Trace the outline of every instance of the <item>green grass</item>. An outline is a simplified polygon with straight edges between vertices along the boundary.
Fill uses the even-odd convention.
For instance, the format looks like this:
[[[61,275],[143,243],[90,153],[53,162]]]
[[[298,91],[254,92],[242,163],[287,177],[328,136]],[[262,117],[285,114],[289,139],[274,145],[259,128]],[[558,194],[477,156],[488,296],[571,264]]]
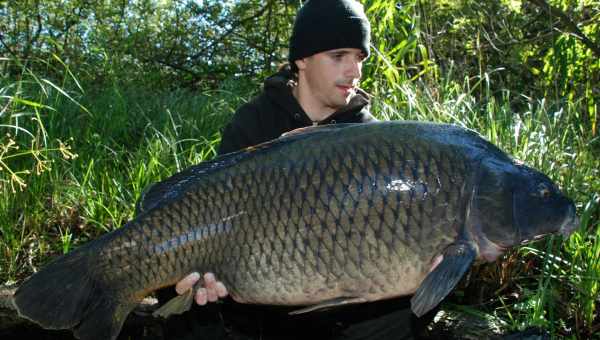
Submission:
[[[0,168],[0,283],[14,283],[20,281],[52,257],[120,226],[132,216],[135,202],[145,186],[190,165],[214,156],[220,129],[239,105],[250,97],[252,88],[234,81],[217,90],[158,90],[117,83],[101,88],[74,83],[74,77],[69,76],[59,85],[37,77],[24,69],[19,81],[6,77],[0,84]],[[486,76],[456,82],[449,73],[437,83],[393,85],[385,91],[370,89],[379,99],[371,109],[382,119],[412,119],[453,123],[474,129],[515,157],[548,174],[576,203],[581,222],[579,230],[567,240],[555,237],[513,251],[497,263],[478,269],[478,273],[449,300],[445,308],[460,308],[493,320],[506,331],[539,325],[554,335],[585,339],[599,331],[598,306],[600,299],[600,233],[598,229],[600,210],[599,142],[586,120],[579,102],[558,102],[526,97],[508,90],[492,93]]]
[[[103,89],[79,90],[68,93],[40,80],[33,79],[24,72],[22,80],[17,85],[4,78],[3,96],[5,112],[1,117],[0,136],[0,234],[0,283],[18,282],[54,255],[66,252],[74,246],[120,226],[132,216],[135,201],[146,186],[190,165],[215,156],[220,130],[238,105],[247,99],[235,92],[243,87],[198,92],[181,90],[159,92],[116,85]]]

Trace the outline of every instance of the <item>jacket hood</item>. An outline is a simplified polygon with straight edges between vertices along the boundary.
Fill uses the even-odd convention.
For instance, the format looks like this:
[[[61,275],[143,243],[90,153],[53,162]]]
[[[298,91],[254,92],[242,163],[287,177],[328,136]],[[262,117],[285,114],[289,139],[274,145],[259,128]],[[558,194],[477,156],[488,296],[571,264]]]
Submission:
[[[267,78],[264,83],[264,90],[267,95],[283,109],[283,111],[291,115],[300,113],[309,125],[313,123],[301,107],[297,100],[292,93],[292,88],[297,85],[289,66],[283,68],[273,75]],[[356,88],[356,95],[351,98],[349,103],[345,106],[333,113],[324,120],[328,121],[334,117],[351,111],[354,112],[360,111],[370,104],[371,95],[359,88]]]

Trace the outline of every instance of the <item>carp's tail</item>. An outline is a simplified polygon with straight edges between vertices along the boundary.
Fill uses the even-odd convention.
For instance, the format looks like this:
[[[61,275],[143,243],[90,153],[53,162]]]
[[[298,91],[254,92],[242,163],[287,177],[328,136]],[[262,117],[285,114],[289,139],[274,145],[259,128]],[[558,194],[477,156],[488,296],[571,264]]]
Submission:
[[[127,316],[136,305],[138,300],[118,298],[124,294],[115,291],[115,287],[111,287],[97,278],[98,263],[95,259],[95,253],[81,249],[76,249],[50,263],[23,283],[15,293],[14,302],[19,315],[32,321],[47,329],[72,329],[75,336],[80,339],[116,339]]]

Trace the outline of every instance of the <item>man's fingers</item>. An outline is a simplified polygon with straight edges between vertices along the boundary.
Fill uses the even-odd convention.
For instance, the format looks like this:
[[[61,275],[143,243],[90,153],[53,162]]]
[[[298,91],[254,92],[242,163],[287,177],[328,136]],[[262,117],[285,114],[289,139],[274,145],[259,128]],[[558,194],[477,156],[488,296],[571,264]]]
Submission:
[[[193,287],[200,278],[200,274],[196,272],[193,272],[187,276],[182,279],[177,283],[175,288],[177,293],[181,295]]]
[[[224,284],[220,281],[216,283],[216,292],[219,298],[223,298],[227,296],[228,294],[228,292]]]
[[[202,287],[198,288],[194,298],[198,305],[204,305],[210,302],[215,302],[220,298],[227,297],[228,292],[224,284],[216,279],[214,274],[209,272],[204,274],[202,277]],[[198,272],[194,272],[183,278],[177,283],[175,288],[178,294],[182,294],[194,287],[201,277]]]
[[[207,289],[207,300],[210,302],[216,302],[218,299],[217,293],[215,289]]]
[[[209,272],[210,273],[205,273],[203,277],[204,281],[204,286],[206,289],[207,296],[206,297],[208,302],[213,302],[217,301],[219,297],[223,297],[227,295],[227,292],[224,285],[219,281],[216,280],[214,274]]]
[[[207,290],[204,288],[199,288],[195,296],[195,300],[198,305],[206,305],[207,303]]]
[[[203,277],[204,283],[204,287],[208,289],[206,290],[210,290],[215,289],[216,281],[214,274],[209,272],[210,273],[205,273]]]

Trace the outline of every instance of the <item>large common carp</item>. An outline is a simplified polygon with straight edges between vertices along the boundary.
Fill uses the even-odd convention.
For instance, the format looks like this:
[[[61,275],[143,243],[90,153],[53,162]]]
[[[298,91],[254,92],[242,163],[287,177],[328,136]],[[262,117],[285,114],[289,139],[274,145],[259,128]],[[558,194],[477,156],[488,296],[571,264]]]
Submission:
[[[45,327],[56,329],[70,328],[81,339],[116,339],[127,315],[143,297],[160,288],[173,284],[192,271],[213,272],[224,283],[233,299],[243,303],[308,306],[302,312],[347,303],[357,303],[413,294],[412,309],[419,316],[436,306],[453,288],[476,259],[494,260],[507,248],[557,231],[567,236],[577,224],[574,206],[546,176],[513,160],[474,132],[450,125],[412,122],[382,122],[309,128],[261,145],[223,156],[187,169],[156,185],[147,193],[141,214],[123,227],[84,245],[50,263],[22,284],[14,298],[19,314]]]

